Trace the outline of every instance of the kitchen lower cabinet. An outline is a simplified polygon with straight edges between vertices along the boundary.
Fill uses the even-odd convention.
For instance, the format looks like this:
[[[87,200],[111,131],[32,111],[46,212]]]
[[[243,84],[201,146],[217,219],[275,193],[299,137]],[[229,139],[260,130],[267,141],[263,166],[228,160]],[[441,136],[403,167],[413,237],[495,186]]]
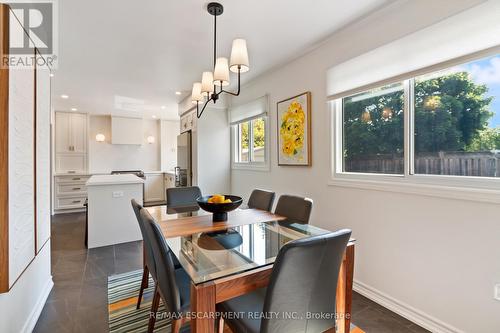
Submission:
[[[60,213],[80,211],[84,211],[84,204],[87,197],[87,190],[86,183],[90,176],[91,175],[55,175],[55,201],[54,208],[56,213]]]
[[[146,176],[144,192],[144,202],[146,203],[157,202],[161,202],[165,200],[164,179],[164,173],[146,173],[145,176]]]

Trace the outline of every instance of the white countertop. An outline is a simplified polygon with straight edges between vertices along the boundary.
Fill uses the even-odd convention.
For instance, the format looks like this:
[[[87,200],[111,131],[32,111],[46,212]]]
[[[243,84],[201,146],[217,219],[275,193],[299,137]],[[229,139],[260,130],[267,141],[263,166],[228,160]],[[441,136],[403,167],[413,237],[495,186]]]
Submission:
[[[117,175],[95,175],[90,177],[86,184],[88,186],[112,185],[133,184],[143,184],[144,180],[134,175],[130,174],[119,174]]]

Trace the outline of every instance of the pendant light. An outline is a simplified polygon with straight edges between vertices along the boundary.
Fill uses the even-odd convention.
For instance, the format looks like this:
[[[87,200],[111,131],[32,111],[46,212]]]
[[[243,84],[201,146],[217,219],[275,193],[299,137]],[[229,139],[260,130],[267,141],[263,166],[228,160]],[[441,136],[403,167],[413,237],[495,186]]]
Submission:
[[[217,17],[223,13],[223,7],[220,3],[212,2],[207,5],[207,10],[210,15],[214,16],[214,30],[213,71],[206,71],[202,73],[202,80],[193,84],[191,100],[197,106],[197,117],[200,118],[208,104],[211,100],[215,104],[223,92],[233,96],[238,96],[240,93],[240,74],[249,71],[249,61],[246,40],[240,38],[233,40],[230,59],[223,57],[217,57],[216,46],[217,48]],[[230,85],[230,72],[237,73],[237,92],[226,91],[223,87]],[[200,110],[201,103],[203,105]]]

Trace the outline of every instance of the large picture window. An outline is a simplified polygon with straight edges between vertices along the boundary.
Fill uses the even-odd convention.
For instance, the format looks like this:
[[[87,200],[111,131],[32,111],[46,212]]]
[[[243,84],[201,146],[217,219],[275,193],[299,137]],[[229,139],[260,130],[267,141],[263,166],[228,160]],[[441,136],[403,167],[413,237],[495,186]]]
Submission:
[[[452,176],[462,179],[473,177],[480,179],[485,177],[500,178],[500,55],[496,54],[460,64],[450,66],[442,70],[436,70],[398,82],[386,84],[340,98],[334,102],[337,111],[336,116],[336,148],[341,151],[335,155],[335,174],[356,175],[397,175],[407,177],[415,177],[419,175]]]

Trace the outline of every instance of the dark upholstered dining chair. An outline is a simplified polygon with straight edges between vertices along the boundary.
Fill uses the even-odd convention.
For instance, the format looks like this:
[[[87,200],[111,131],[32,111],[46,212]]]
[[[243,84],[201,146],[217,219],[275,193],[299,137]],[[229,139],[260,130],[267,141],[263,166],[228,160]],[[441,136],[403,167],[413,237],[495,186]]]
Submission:
[[[167,214],[172,214],[189,212],[196,211],[200,208],[195,200],[202,195],[199,187],[195,186],[188,187],[180,187],[168,188],[166,191],[166,198]]]
[[[181,268],[175,270],[173,259],[173,255],[167,244],[159,226],[154,220],[146,209],[142,209],[140,213],[141,218],[144,222],[146,231],[149,235],[152,247],[157,276],[148,327],[148,333],[153,332],[159,306],[160,298],[164,301],[172,319],[172,333],[179,333],[181,327],[187,320],[185,314],[190,308],[190,276]]]
[[[248,207],[250,208],[254,208],[263,210],[271,212],[275,197],[275,193],[270,191],[259,189],[254,189],[252,192],[248,201]]]
[[[283,216],[287,218],[287,221],[304,224],[308,224],[310,216],[312,210],[313,200],[309,198],[302,197],[290,195],[281,195],[276,206],[275,210],[275,214]]]
[[[156,275],[155,266],[152,247],[151,246],[151,241],[148,237],[145,227],[140,215],[140,211],[144,208],[133,198],[131,201],[132,206],[138,222],[143,240],[143,274],[136,308],[139,309],[141,303],[144,290],[148,288],[149,282],[149,275],[151,274],[155,282],[157,278]],[[174,267],[178,269],[182,266],[174,256]]]
[[[241,313],[243,316],[226,316],[225,320],[233,332],[258,333],[281,333],[296,332],[315,333],[322,332],[335,327],[336,311],[336,290],[339,272],[344,253],[351,234],[350,230],[345,229],[339,231],[318,236],[291,241],[282,247],[274,264],[268,287],[229,300],[218,304],[218,309],[222,314],[219,324],[219,332],[224,323],[224,313]],[[272,316],[255,316],[254,313],[273,314]],[[286,314],[293,314],[297,317],[291,317]]]
[[[139,309],[142,298],[143,292],[148,286],[149,282],[149,274],[151,274],[156,281],[156,274],[154,260],[151,245],[146,232],[145,227],[142,221],[140,216],[140,212],[143,208],[134,198],[131,201],[132,206],[138,222],[143,240],[143,274],[139,294],[136,308]]]

